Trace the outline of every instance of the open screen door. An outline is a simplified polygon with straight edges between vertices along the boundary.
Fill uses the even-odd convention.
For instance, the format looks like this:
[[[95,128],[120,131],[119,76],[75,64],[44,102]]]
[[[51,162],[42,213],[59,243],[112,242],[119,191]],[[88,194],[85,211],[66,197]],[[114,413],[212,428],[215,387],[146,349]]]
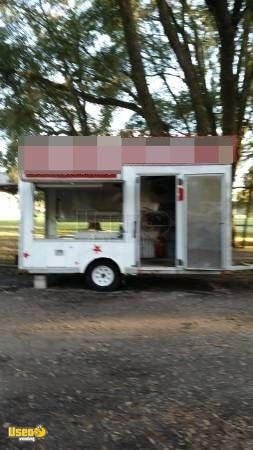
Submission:
[[[223,258],[223,242],[222,235],[223,231],[222,190],[222,175],[214,174],[203,175],[187,175],[186,180],[186,268],[191,269],[213,270],[222,268]]]

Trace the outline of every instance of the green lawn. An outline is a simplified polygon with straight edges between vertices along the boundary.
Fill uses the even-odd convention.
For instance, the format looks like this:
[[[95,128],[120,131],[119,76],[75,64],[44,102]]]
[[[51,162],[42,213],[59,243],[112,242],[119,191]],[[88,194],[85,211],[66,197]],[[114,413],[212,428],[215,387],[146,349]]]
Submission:
[[[0,221],[0,262],[14,263],[18,250],[19,221]],[[75,222],[57,222],[57,236],[67,236],[73,234],[73,232],[79,232],[87,230],[88,226],[88,222],[77,223]],[[36,217],[35,222],[34,231],[35,229],[35,237],[39,239],[44,237],[44,220],[40,217]],[[110,225],[110,231],[119,231],[119,223],[113,222]],[[108,228],[108,223],[100,222],[102,230]]]
[[[6,262],[13,263],[17,254],[18,245],[19,225],[19,221],[0,221],[0,262]],[[85,231],[88,227],[88,222],[79,224],[71,222],[58,222],[57,227],[57,235],[64,236],[70,235],[74,231]],[[245,219],[240,216],[235,218],[234,223],[236,231],[236,241],[238,244],[242,243]],[[248,221],[247,235],[245,240],[246,245],[253,246],[253,217],[250,217]],[[35,236],[38,238],[43,238],[44,222],[41,217],[37,217],[35,221]],[[113,222],[110,225],[111,232],[119,230],[119,223]],[[102,229],[106,227],[107,224],[101,222]]]

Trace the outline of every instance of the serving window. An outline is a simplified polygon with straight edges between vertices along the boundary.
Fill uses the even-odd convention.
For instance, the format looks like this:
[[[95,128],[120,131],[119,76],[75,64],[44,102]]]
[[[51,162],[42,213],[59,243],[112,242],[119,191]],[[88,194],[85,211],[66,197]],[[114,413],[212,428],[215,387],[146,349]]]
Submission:
[[[94,183],[78,186],[37,186],[34,197],[34,238],[63,238],[86,239],[119,239],[123,237],[123,186],[121,182],[107,182],[105,183]],[[38,198],[40,202],[40,209],[38,212],[38,202]]]

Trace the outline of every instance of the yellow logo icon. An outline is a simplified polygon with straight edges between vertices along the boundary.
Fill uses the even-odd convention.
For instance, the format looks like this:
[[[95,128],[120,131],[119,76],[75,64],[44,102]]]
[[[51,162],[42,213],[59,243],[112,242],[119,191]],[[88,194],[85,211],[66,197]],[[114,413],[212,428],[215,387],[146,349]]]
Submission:
[[[34,434],[36,438],[43,438],[45,437],[47,433],[46,428],[41,425],[38,425],[38,426],[34,428]]]
[[[12,426],[8,427],[8,437],[13,438],[17,438],[21,441],[33,441],[33,442],[37,439],[42,439],[46,437],[47,431],[45,427],[41,425],[37,425],[36,427],[18,427]]]

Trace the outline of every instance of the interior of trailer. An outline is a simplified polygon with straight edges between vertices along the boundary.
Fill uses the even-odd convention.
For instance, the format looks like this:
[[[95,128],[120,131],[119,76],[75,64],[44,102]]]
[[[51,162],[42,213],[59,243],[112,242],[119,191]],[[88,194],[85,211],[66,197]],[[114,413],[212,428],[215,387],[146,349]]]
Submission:
[[[175,267],[176,222],[176,176],[141,176],[140,181],[140,264],[143,266],[154,265]]]
[[[121,239],[123,235],[123,186],[121,182],[106,182],[102,183],[88,183],[81,185],[72,184],[46,185],[37,185],[34,194],[34,237],[37,239],[53,239],[57,238],[66,239]]]

